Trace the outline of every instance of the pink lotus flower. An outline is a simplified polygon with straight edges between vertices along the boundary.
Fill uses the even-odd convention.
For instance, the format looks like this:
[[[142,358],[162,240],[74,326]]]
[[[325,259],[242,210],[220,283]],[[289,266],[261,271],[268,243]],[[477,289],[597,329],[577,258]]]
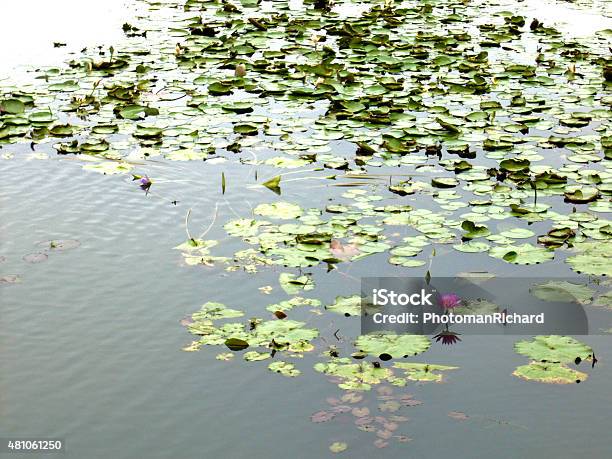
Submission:
[[[343,261],[347,261],[353,257],[360,254],[360,250],[358,248],[355,244],[343,244],[339,239],[332,239],[330,246],[330,251],[334,257]]]
[[[460,305],[461,303],[461,299],[458,295],[454,294],[443,294],[441,297],[441,304],[444,309],[452,309]]]

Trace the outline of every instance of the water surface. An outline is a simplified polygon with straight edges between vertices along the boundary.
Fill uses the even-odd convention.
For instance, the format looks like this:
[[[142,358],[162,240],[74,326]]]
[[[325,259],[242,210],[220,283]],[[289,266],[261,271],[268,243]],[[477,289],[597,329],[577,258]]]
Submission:
[[[214,223],[206,238],[222,240],[229,254],[243,246],[226,236],[221,224],[231,218],[250,215],[253,207],[272,198],[270,190],[251,188],[253,169],[201,162],[151,164],[159,182],[148,196],[125,176],[106,176],[82,170],[80,161],[55,155],[50,145],[31,151],[27,143],[4,145],[0,152],[14,155],[0,164],[0,255],[7,259],[0,264],[0,274],[20,274],[21,283],[0,287],[0,436],[64,437],[69,458],[171,458],[224,457],[315,458],[329,456],[328,444],[338,440],[350,444],[346,457],[502,457],[608,458],[612,453],[608,438],[612,372],[605,352],[611,341],[603,335],[583,338],[599,352],[600,363],[584,385],[554,386],[527,383],[511,376],[513,369],[527,360],[513,352],[511,337],[466,336],[458,347],[433,346],[426,355],[427,361],[458,365],[447,384],[415,385],[405,388],[424,404],[400,410],[411,419],[396,431],[413,439],[378,450],[372,444],[372,436],[355,429],[350,413],[327,423],[313,424],[309,415],[327,406],[326,397],[339,397],[343,391],[310,369],[315,359],[307,356],[298,366],[306,371],[294,381],[268,372],[264,366],[215,360],[216,349],[190,353],[180,350],[192,339],[178,321],[207,301],[221,301],[254,315],[268,304],[287,298],[277,286],[269,296],[258,289],[276,284],[281,268],[273,268],[254,275],[225,272],[221,267],[186,267],[179,252],[171,248],[186,240],[185,217],[190,210],[189,230],[196,235]],[[29,11],[33,31],[19,48],[2,47],[0,74],[35,63],[58,65],[71,49],[120,41],[119,27],[135,5],[130,2],[60,2],[25,2],[0,6],[3,17],[16,18]],[[311,270],[317,283],[317,297],[328,304],[337,295],[356,293],[360,276],[402,274],[378,254],[329,274],[323,269]],[[455,275],[458,271],[489,270],[499,275],[515,273],[513,266],[487,256],[442,250],[435,263],[436,275]],[[323,206],[328,198],[345,191],[308,181],[294,183],[283,190],[283,199],[307,206]],[[21,257],[39,250],[41,241],[75,238],[81,245],[73,250],[51,252],[47,261],[36,264],[26,263]],[[537,16],[563,10],[554,20],[569,23],[575,7],[529,2],[513,5]],[[358,334],[358,322],[326,317],[328,330],[340,328],[345,336]],[[562,261],[546,268],[551,275],[569,275],[569,268]],[[20,33],[11,19],[0,31],[0,40]],[[521,267],[520,276],[541,274],[541,266]],[[378,411],[375,391],[365,394],[365,404]],[[460,422],[447,416],[450,411],[465,412],[470,419]],[[48,46],[53,41],[67,41],[68,51]],[[227,176],[227,193],[221,194],[220,172]],[[419,206],[418,198],[408,197],[406,202]],[[610,22],[601,16],[602,28]]]

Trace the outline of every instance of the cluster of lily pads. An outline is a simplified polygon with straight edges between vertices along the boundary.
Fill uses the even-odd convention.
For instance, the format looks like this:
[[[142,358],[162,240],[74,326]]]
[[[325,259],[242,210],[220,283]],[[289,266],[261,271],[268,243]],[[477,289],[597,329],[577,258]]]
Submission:
[[[189,0],[183,11],[151,2],[151,18],[124,26],[126,43],[109,49],[88,49],[62,67],[37,70],[34,84],[0,84],[0,144],[29,143],[38,150],[51,143],[59,155],[73,154],[86,161],[86,169],[109,174],[130,172],[154,156],[173,161],[224,159],[268,170],[314,167],[321,178],[349,180],[356,188],[322,209],[302,209],[295,203],[280,201],[257,206],[255,215],[296,221],[278,226],[252,219],[228,222],[227,232],[251,240],[267,257],[252,256],[259,262],[309,267],[330,257],[327,247],[333,237],[351,237],[359,252],[350,259],[390,250],[390,262],[408,268],[426,264],[415,257],[430,243],[451,243],[460,252],[487,252],[493,257],[516,265],[552,261],[556,251],[571,249],[577,253],[567,260],[572,269],[590,275],[610,274],[611,224],[603,215],[610,210],[612,183],[608,162],[612,154],[609,40],[612,32],[603,30],[587,42],[564,38],[555,28],[508,11],[494,11],[483,20],[485,2],[411,1],[364,4],[317,2],[273,2]],[[410,227],[422,236],[395,247],[386,241],[380,225]],[[258,183],[279,192],[284,186],[283,173],[260,178]],[[400,169],[404,177],[398,180],[372,180],[374,170]],[[548,222],[547,231],[538,235],[524,226],[536,222]],[[155,10],[172,13],[172,21],[158,19]],[[509,222],[503,231],[494,232],[502,219]],[[407,204],[428,201],[427,209]],[[533,52],[526,43],[538,45]]]
[[[358,349],[348,357],[342,357],[336,347],[323,346],[316,339],[321,337],[318,329],[307,327],[306,323],[287,318],[287,314],[295,307],[307,305],[316,308],[322,304],[317,300],[308,299],[294,295],[290,300],[270,305],[266,309],[271,319],[252,318],[238,322],[229,322],[225,320],[243,317],[244,313],[219,303],[211,302],[204,304],[200,310],[183,321],[188,330],[199,338],[186,347],[185,351],[196,351],[206,345],[225,345],[231,352],[223,352],[216,357],[220,360],[232,360],[236,352],[248,350],[241,355],[245,361],[269,361],[268,370],[290,377],[298,376],[301,372],[289,359],[301,358],[307,353],[319,350],[321,356],[326,357],[328,361],[316,363],[314,369],[332,378],[342,390],[370,390],[372,386],[383,382],[397,386],[404,386],[410,381],[423,381],[442,382],[442,371],[452,370],[458,367],[399,361],[394,362],[392,367],[383,367],[379,361],[371,361],[365,357],[372,356],[383,361],[418,355],[429,349],[431,342],[427,336],[374,334],[359,336],[353,345]],[[335,304],[344,301],[340,297]]]
[[[564,384],[579,383],[587,378],[587,374],[569,367],[568,364],[578,365],[584,361],[590,361],[594,367],[596,361],[593,349],[573,338],[561,336],[553,335],[549,336],[536,336],[532,341],[520,341],[515,344],[515,351],[532,359],[529,364],[520,366],[512,374],[521,378],[545,383]]]

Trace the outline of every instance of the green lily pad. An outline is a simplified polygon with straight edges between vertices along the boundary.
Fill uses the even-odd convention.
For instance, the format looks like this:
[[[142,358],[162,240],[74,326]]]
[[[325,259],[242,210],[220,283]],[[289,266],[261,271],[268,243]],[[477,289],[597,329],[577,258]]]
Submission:
[[[249,347],[249,343],[243,339],[235,338],[232,337],[225,340],[224,344],[231,350],[234,351],[240,351],[245,349]]]
[[[44,111],[39,111],[31,112],[29,116],[29,120],[33,123],[47,124],[53,122],[55,118],[52,112],[48,110]]]
[[[430,347],[431,343],[427,337],[420,335],[411,335],[407,334],[401,335],[380,334],[371,334],[359,336],[354,344],[358,349],[371,355],[377,356],[383,360],[388,360],[388,358],[399,358],[417,355],[426,351]]]
[[[501,232],[500,235],[509,238],[515,239],[528,238],[533,236],[536,234],[532,231],[527,229],[517,228],[511,228],[513,229],[506,230]]]
[[[452,366],[436,365],[420,363],[400,362],[395,362],[392,367],[404,370],[408,379],[413,381],[434,382],[441,382],[444,376],[438,372],[458,369],[458,367]]]
[[[123,107],[118,110],[118,114],[121,118],[129,120],[138,120],[143,119],[147,116],[158,114],[158,110],[150,108],[149,107],[136,104],[131,104]]]
[[[388,380],[393,377],[393,373],[390,369],[376,366],[369,362],[351,363],[349,359],[334,359],[328,363],[319,362],[313,367],[317,371],[340,379],[341,381],[338,385],[340,388],[348,390],[360,390],[365,391],[370,390],[372,386]]]
[[[400,266],[411,268],[423,266],[427,263],[423,260],[414,259],[405,257],[394,256],[389,258],[389,263]]]
[[[513,374],[518,377],[526,380],[550,384],[568,384],[579,383],[587,379],[588,375],[584,373],[569,368],[564,365],[556,363],[539,363],[533,362],[529,364],[517,367]]]
[[[485,237],[491,234],[490,230],[484,225],[478,225],[472,221],[468,220],[464,220],[461,226],[466,232],[461,236],[465,239],[473,239],[481,237]]]
[[[224,304],[215,302],[206,302],[198,312],[192,314],[192,318],[194,321],[207,320],[215,320],[242,317],[244,313],[235,309],[227,308]]]
[[[257,125],[251,124],[236,124],[233,129],[235,133],[246,135],[257,135],[259,129]]]
[[[291,310],[295,307],[300,306],[305,306],[320,307],[322,303],[320,300],[314,299],[310,299],[297,296],[285,301],[276,304],[272,304],[266,307],[267,310],[271,312],[278,312],[276,311],[286,312]]]
[[[125,174],[130,172],[134,167],[128,163],[109,161],[110,162],[105,162],[93,164],[87,164],[83,166],[84,170],[92,171],[106,175]]]
[[[353,295],[351,296],[340,296],[336,297],[334,303],[326,307],[327,310],[346,316],[356,316],[361,315],[361,297],[358,295]]]
[[[253,104],[248,102],[234,102],[229,104],[225,104],[222,106],[224,110],[231,111],[237,113],[248,113],[253,111]],[[210,88],[209,86],[209,90],[210,92]]]
[[[570,265],[573,270],[583,274],[612,276],[612,241],[602,241],[597,243],[593,242],[575,243],[574,250],[580,252],[576,255],[566,258],[566,262]]]
[[[583,360],[591,359],[593,355],[593,349],[581,342],[570,337],[555,335],[544,336],[540,335],[535,337],[532,341],[523,340],[515,343],[515,351],[530,358],[535,361],[553,363],[572,363]]]
[[[592,301],[595,290],[589,287],[585,284],[578,284],[566,281],[549,281],[545,283],[537,284],[530,288],[530,293],[541,300],[555,302],[576,302],[580,304],[588,304]]]
[[[513,158],[515,159],[507,159],[500,162],[500,169],[511,172],[515,172],[529,170],[530,166],[530,161],[526,159],[519,159]]]
[[[344,451],[348,448],[347,444],[343,442],[334,442],[329,446],[329,450],[333,453],[340,453]]]
[[[573,203],[582,204],[591,202],[596,200],[600,195],[600,193],[598,189],[594,187],[583,187],[570,191],[566,191],[564,194],[566,201]]]
[[[181,148],[170,152],[165,155],[166,159],[174,161],[194,161],[206,159],[208,157],[208,153],[204,151],[198,151],[188,148]]]
[[[255,214],[278,219],[294,219],[298,217],[302,214],[302,209],[298,205],[282,201],[279,201],[271,204],[259,204],[254,210]]]
[[[314,289],[314,283],[310,276],[306,275],[299,276],[289,273],[281,273],[279,277],[279,282],[282,288],[288,295],[292,295],[297,294],[302,290],[307,291]]]
[[[25,104],[21,100],[12,98],[14,99],[8,99],[0,102],[0,112],[4,111],[5,112],[11,114],[22,114],[25,110]]]
[[[490,246],[486,243],[477,241],[470,240],[461,244],[456,244],[452,246],[456,250],[467,253],[474,253],[485,252],[489,250]]]
[[[501,310],[498,305],[487,300],[483,299],[471,299],[469,300],[463,300],[461,306],[453,308],[452,312],[453,314],[470,315],[485,315],[497,313]]]
[[[215,358],[218,360],[223,361],[228,361],[233,359],[234,358],[234,354],[231,352],[225,352],[227,353],[222,353],[218,354]]]
[[[521,245],[511,245],[499,247],[494,247],[489,251],[489,255],[495,258],[498,258],[510,263],[522,265],[538,264],[552,260],[554,257],[554,252],[548,249],[527,244]]]
[[[301,374],[300,370],[296,369],[294,364],[292,363],[281,361],[277,361],[269,364],[268,369],[273,372],[278,373],[284,376],[289,377],[295,377]]]
[[[457,179],[450,177],[438,177],[436,178],[432,178],[431,181],[432,186],[439,188],[451,188],[455,187],[459,185],[459,181]]]
[[[245,361],[259,361],[266,360],[271,358],[271,354],[269,352],[265,352],[261,353],[256,351],[251,351],[244,353],[243,357]]]

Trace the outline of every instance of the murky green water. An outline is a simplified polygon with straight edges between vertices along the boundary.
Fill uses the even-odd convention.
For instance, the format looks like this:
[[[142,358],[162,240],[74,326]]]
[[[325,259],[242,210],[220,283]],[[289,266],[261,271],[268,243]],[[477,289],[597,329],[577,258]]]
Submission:
[[[126,176],[106,176],[82,170],[80,161],[57,155],[50,145],[38,147],[36,153],[47,153],[50,159],[38,159],[26,144],[4,145],[0,152],[15,154],[0,164],[0,257],[0,274],[20,274],[21,283],[0,286],[0,437],[21,436],[59,437],[65,439],[69,458],[287,458],[330,457],[329,445],[337,441],[349,444],[345,457],[481,458],[554,457],[608,458],[612,453],[608,435],[611,400],[608,336],[589,336],[582,339],[598,351],[599,363],[584,384],[563,386],[530,384],[510,374],[527,359],[514,353],[512,337],[465,336],[459,346],[431,346],[425,360],[459,366],[444,384],[414,384],[394,389],[394,394],[410,393],[423,404],[388,411],[383,392],[367,391],[358,406],[367,406],[374,415],[409,417],[393,433],[411,438],[379,450],[372,444],[377,434],[356,430],[352,413],[338,412],[330,422],[312,423],[311,414],[334,407],[325,399],[342,396],[343,391],[311,369],[316,357],[307,355],[297,364],[303,371],[299,378],[290,379],[268,372],[265,365],[247,365],[238,358],[226,363],[213,358],[219,352],[212,348],[193,353],[180,350],[192,340],[179,320],[195,311],[206,301],[220,301],[255,316],[267,305],[287,298],[277,284],[281,268],[262,269],[257,275],[225,271],[222,266],[185,266],[180,252],[171,249],[186,240],[184,218],[190,208],[189,229],[195,236],[213,224],[206,238],[220,240],[227,254],[244,247],[237,239],[228,237],[221,225],[231,218],[251,216],[253,207],[272,198],[270,190],[252,187],[254,168],[225,163],[195,162],[151,162],[148,172],[158,180],[148,196]],[[329,273],[322,267],[308,269],[317,284],[316,297],[327,305],[338,295],[356,294],[361,276],[401,275],[404,271],[388,263],[386,254],[377,254]],[[541,276],[541,265],[517,267],[483,254],[464,254],[440,248],[432,266],[437,276],[454,275],[459,271],[487,270],[500,275]],[[316,180],[292,182],[283,187],[282,199],[309,207],[323,207],[346,190]],[[71,250],[50,251],[46,262],[25,263],[23,256],[39,251],[41,241],[78,240],[81,245]],[[358,335],[359,321],[327,315],[320,319],[319,327],[348,337]],[[545,267],[547,276],[571,274],[562,257]],[[426,207],[418,198],[407,196],[404,203]],[[226,175],[226,193],[221,194],[221,171]],[[448,416],[453,411],[467,414],[464,420]],[[309,320],[307,312],[297,312],[299,320]],[[275,286],[269,295],[260,287]],[[529,226],[538,234],[545,227]],[[600,327],[611,328],[611,318]]]

